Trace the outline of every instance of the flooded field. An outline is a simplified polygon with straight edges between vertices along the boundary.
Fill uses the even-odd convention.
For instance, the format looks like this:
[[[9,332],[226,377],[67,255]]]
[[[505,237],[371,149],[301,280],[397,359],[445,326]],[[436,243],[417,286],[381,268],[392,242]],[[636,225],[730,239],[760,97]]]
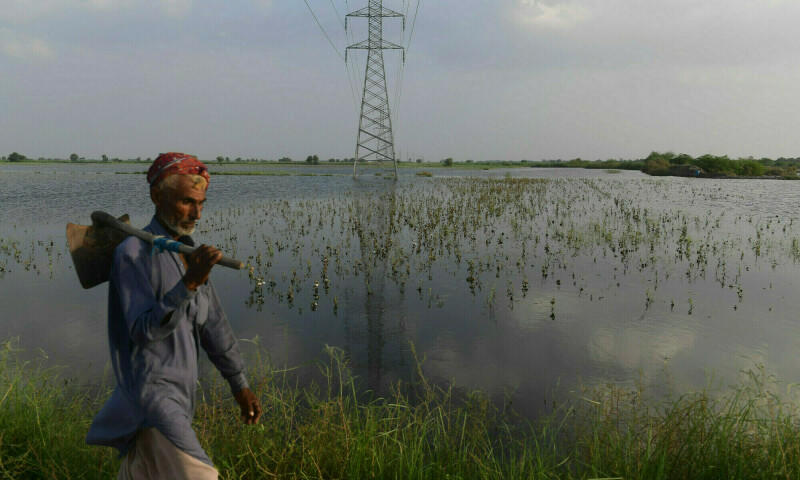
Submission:
[[[402,169],[399,183],[367,172],[354,182],[347,167],[287,168],[288,175],[212,175],[208,203],[195,237],[249,263],[244,272],[218,268],[211,274],[236,333],[263,346],[277,365],[304,366],[322,357],[325,344],[343,348],[367,388],[383,392],[392,382],[409,377],[415,367],[412,343],[429,378],[512,398],[517,409],[534,413],[545,397],[578,385],[642,382],[657,391],[689,391],[706,385],[712,376],[722,383],[734,380],[740,369],[760,364],[790,383],[799,377],[800,235],[797,183],[771,180],[702,180],[646,177],[639,173],[556,169],[471,170],[431,169],[432,177],[417,176],[414,169]],[[66,222],[88,223],[91,210],[130,214],[134,225],[144,226],[153,214],[143,176],[116,173],[144,171],[143,165],[1,165],[0,182],[0,339],[17,336],[25,349],[47,355],[87,381],[100,379],[107,363],[106,286],[82,291],[71,265],[64,235]]]

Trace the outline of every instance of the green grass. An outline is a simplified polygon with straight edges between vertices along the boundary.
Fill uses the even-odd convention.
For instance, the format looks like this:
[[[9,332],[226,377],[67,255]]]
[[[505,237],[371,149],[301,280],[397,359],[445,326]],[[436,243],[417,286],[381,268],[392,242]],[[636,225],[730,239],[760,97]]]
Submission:
[[[669,400],[649,400],[640,389],[626,389],[610,386],[584,390],[537,421],[526,421],[494,405],[480,392],[457,394],[455,388],[430,385],[419,368],[415,383],[395,386],[387,397],[364,400],[340,350],[330,348],[328,362],[319,365],[323,380],[308,387],[297,387],[292,371],[272,369],[267,362],[255,357],[250,377],[266,411],[260,424],[252,428],[238,423],[237,411],[222,380],[210,380],[196,414],[195,431],[225,478],[384,478],[399,479],[460,478],[588,478],[667,479],[797,478],[800,474],[800,439],[795,408],[779,400],[772,392],[776,385],[761,371],[752,372],[742,384],[717,397],[701,391]],[[112,449],[86,446],[83,439],[91,419],[110,392],[72,385],[55,370],[22,361],[13,341],[6,341],[0,353],[0,478],[113,478],[119,465]]]

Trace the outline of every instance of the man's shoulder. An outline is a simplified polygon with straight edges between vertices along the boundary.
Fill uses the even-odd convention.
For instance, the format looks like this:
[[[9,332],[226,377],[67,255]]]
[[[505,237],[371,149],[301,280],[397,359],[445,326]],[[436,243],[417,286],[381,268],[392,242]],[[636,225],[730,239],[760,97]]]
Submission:
[[[138,256],[140,253],[145,252],[149,253],[152,248],[151,244],[133,235],[129,235],[115,247],[114,254],[115,259],[123,255]],[[141,230],[154,234],[158,234],[152,229],[156,221],[154,217],[149,224]]]
[[[116,288],[128,288],[121,286],[128,284],[121,279],[131,274],[132,271],[139,271],[144,272],[150,269],[150,245],[138,238],[133,236],[129,236],[116,246],[113,253],[110,277],[110,284]]]
[[[151,247],[148,243],[132,235],[124,239],[114,250],[114,257],[115,263],[124,257],[129,257],[134,259],[139,258],[142,254],[147,252]]]

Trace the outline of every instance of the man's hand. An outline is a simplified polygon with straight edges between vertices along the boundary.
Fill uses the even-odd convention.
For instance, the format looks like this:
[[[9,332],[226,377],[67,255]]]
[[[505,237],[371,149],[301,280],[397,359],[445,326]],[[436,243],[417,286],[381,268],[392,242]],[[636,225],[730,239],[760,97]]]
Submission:
[[[205,284],[209,277],[212,268],[223,256],[222,252],[217,248],[204,244],[199,247],[193,252],[185,257],[187,269],[183,278],[183,282],[189,290],[196,290],[198,286]]]
[[[243,422],[249,425],[256,424],[261,416],[262,412],[258,399],[254,393],[248,388],[244,388],[235,394],[235,398],[240,407]]]

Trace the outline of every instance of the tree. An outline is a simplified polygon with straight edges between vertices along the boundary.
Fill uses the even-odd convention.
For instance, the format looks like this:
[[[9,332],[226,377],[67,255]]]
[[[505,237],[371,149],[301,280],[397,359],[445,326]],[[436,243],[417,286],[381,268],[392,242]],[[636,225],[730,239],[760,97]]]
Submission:
[[[8,161],[11,162],[22,162],[26,160],[27,160],[26,156],[18,153],[16,152],[12,152],[8,157]]]
[[[291,163],[292,161],[292,159],[288,157],[282,157],[277,161],[280,163]]]
[[[218,156],[217,155],[216,160],[218,163],[222,163],[224,161],[224,157],[222,156]]]
[[[745,160],[740,162],[737,174],[748,176],[759,176],[763,175],[765,171],[765,167],[760,163],[754,160]]]
[[[102,154],[101,158],[103,162],[108,162],[109,160],[108,156],[106,154]]]
[[[670,166],[669,160],[660,156],[655,156],[651,154],[644,162],[643,171],[650,175],[668,175]]]
[[[705,154],[695,160],[695,163],[705,171],[713,175],[723,175],[735,173],[735,167],[732,161],[726,156],[714,156],[709,154]]]
[[[69,157],[71,162],[76,162],[79,160],[79,156],[75,153],[71,153]]]
[[[417,158],[416,161],[416,163],[420,164],[422,163],[422,159],[421,158]]]
[[[443,164],[448,167],[451,167],[453,164],[453,158],[449,157],[443,160]]]

